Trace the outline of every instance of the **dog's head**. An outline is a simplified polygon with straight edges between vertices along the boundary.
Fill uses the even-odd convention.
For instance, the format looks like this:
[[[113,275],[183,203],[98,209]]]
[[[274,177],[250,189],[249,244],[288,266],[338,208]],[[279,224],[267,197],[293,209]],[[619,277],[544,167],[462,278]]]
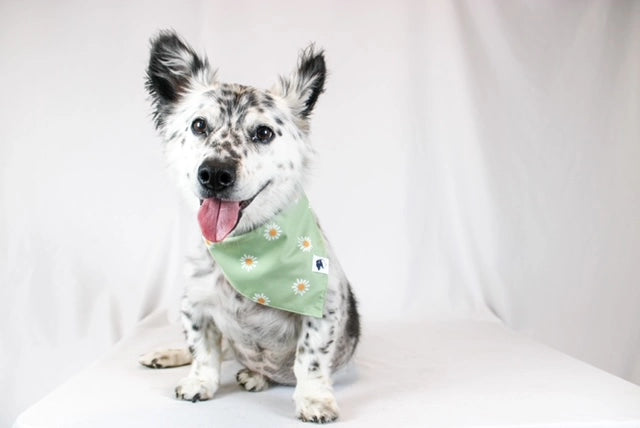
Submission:
[[[206,57],[200,56],[173,32],[161,32],[152,42],[146,85],[152,100],[155,124],[165,141],[165,153],[179,180],[196,207],[201,204],[198,216],[205,237],[216,243],[234,231],[247,231],[259,226],[285,207],[299,190],[313,150],[307,138],[309,131],[309,117],[319,96],[323,91],[326,72],[323,54],[311,46],[302,52],[296,69],[289,78],[281,78],[271,90],[262,90],[247,86],[219,82]]]

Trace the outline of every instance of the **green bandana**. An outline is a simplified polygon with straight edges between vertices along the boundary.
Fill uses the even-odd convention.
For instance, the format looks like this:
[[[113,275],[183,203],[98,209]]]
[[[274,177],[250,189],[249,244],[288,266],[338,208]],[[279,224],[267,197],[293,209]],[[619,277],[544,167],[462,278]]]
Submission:
[[[323,314],[325,296],[328,283],[329,262],[324,240],[306,196],[302,195],[298,200],[262,227],[241,235],[228,237],[223,242],[213,243],[205,239],[208,250],[222,270],[229,283],[241,294],[259,304],[299,314],[321,318]]]

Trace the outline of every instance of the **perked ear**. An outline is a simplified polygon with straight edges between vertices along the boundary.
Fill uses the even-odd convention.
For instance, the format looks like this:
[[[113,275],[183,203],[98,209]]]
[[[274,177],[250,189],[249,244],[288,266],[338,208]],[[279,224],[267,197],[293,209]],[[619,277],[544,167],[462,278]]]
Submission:
[[[324,86],[326,75],[326,69],[323,50],[316,52],[313,43],[301,52],[297,68],[289,78],[281,77],[279,82],[274,91],[289,100],[291,106],[294,111],[300,118],[305,119],[311,114],[319,96],[324,90]]]
[[[215,73],[210,70],[207,58],[198,56],[193,49],[184,42],[180,38],[174,31],[164,30],[151,40],[150,60],[147,71],[146,88],[152,99],[154,110],[154,119],[157,128],[163,127],[166,116],[171,110],[173,105],[190,89],[197,85],[208,85],[213,82]]]

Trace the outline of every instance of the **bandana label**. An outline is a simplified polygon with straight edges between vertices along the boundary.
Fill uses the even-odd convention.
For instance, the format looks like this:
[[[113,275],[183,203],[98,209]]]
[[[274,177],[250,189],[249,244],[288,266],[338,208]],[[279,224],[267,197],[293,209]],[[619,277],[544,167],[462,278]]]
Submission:
[[[302,195],[298,200],[262,227],[241,235],[228,237],[221,242],[213,243],[205,239],[205,243],[209,251],[222,270],[229,283],[243,296],[259,304],[303,315],[321,318],[323,314],[325,297],[328,284],[329,261],[325,243],[306,196]]]
[[[327,258],[318,256],[319,255],[315,255],[314,254],[311,268],[313,272],[321,273],[323,274],[327,274],[328,276],[329,270],[329,262]]]

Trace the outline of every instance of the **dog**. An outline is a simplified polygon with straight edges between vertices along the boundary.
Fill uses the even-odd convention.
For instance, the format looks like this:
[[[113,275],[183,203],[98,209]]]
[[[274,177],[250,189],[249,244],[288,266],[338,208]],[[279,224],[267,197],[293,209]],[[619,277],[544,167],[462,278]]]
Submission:
[[[319,96],[323,93],[326,75],[324,52],[311,45],[301,52],[297,66],[289,77],[281,77],[269,91],[242,85],[219,82],[206,57],[199,55],[173,31],[162,31],[152,39],[145,85],[151,100],[155,127],[164,141],[164,151],[169,165],[198,218],[206,242],[193,243],[197,254],[188,261],[187,283],[181,305],[182,320],[189,352],[177,350],[149,353],[139,361],[149,367],[169,367],[191,363],[190,373],[175,388],[176,398],[195,401],[212,399],[219,385],[223,339],[243,368],[235,376],[239,385],[249,391],[262,391],[272,384],[295,385],[293,397],[296,415],[302,421],[322,423],[334,421],[340,414],[332,389],[331,374],[351,360],[360,337],[360,323],[356,300],[351,287],[323,233],[319,231],[326,246],[326,256],[314,260],[317,277],[327,277],[322,312],[312,316],[270,307],[266,295],[256,293],[254,299],[239,292],[229,279],[224,267],[212,257],[210,251],[237,237],[260,230],[304,196],[303,184],[315,151],[309,140],[310,118]],[[260,258],[248,260],[245,253],[243,260],[247,269],[262,265]],[[307,282],[293,289],[296,295],[305,294]],[[274,237],[280,233],[274,228]]]

